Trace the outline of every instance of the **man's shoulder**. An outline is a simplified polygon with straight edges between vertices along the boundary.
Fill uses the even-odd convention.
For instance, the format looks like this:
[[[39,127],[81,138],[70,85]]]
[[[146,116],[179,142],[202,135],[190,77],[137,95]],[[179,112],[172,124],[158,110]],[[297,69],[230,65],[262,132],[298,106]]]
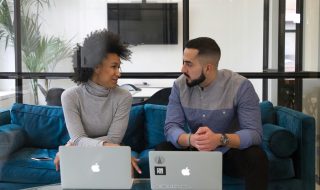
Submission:
[[[175,81],[176,85],[181,86],[182,85],[186,85],[186,76],[183,74],[179,76]]]
[[[219,70],[219,75],[223,78],[235,81],[244,81],[248,79],[246,78],[245,77],[241,75],[236,72],[226,69],[221,69],[223,70]]]

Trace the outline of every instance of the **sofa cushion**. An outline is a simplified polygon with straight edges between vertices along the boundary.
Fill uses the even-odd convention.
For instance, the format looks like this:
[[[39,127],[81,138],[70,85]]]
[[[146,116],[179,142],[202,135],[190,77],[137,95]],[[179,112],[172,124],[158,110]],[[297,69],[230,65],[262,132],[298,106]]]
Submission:
[[[128,127],[125,134],[122,142],[123,144],[131,147],[131,150],[135,151],[140,152],[145,148],[144,129],[144,106],[142,105],[136,105],[138,106],[133,106],[131,109],[129,118]]]
[[[22,147],[25,143],[25,133],[21,126],[13,124],[8,124],[0,127],[0,159],[4,159],[13,152],[18,149]]]
[[[27,146],[37,147],[42,148],[56,148],[60,145],[65,144],[69,140],[69,136],[66,127],[62,109],[61,107],[51,106],[40,106],[23,104],[15,103],[12,108],[11,113],[11,118],[13,124],[21,125],[27,134]]]
[[[295,177],[295,173],[294,169],[293,160],[290,158],[280,158],[274,155],[270,150],[270,149],[267,148],[263,150],[266,152],[269,162],[269,169],[268,167],[269,174],[269,178],[270,180],[274,180],[289,179]]]
[[[275,111],[272,103],[268,101],[264,101],[260,103],[260,107],[261,113],[262,124],[269,123],[275,123],[276,113]]]
[[[10,110],[4,109],[0,109],[0,125],[9,124],[10,122]]]
[[[143,151],[139,154],[139,160],[138,164],[142,172],[138,177],[141,178],[150,178],[149,161],[149,152],[155,149],[147,149]]]
[[[56,183],[60,182],[60,174],[55,170],[55,166],[53,162],[55,155],[57,151],[56,149],[47,149],[27,148],[23,148],[10,156],[3,164],[0,177],[1,181],[11,182],[28,183],[41,183],[43,184]],[[49,157],[53,160],[44,161],[38,161],[31,159],[33,157]]]
[[[164,134],[164,126],[166,115],[166,106],[160,105],[147,104],[144,106],[145,112],[145,129],[146,145],[146,149],[150,149],[155,147],[157,145],[166,140]]]
[[[269,146],[270,149],[274,155],[280,158],[285,158],[290,156],[296,151],[298,147],[297,140],[294,135],[293,133],[292,133],[288,130],[282,127],[276,125],[270,124],[267,124],[263,125],[263,143],[265,143],[264,147],[265,146]]]

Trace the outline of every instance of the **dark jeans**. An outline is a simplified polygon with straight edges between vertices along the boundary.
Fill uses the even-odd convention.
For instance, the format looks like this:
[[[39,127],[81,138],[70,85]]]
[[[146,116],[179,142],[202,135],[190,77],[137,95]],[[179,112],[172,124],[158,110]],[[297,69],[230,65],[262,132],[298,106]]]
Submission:
[[[252,146],[248,148],[242,150],[230,148],[223,156],[223,173],[227,175],[232,177],[243,178],[245,181],[246,190],[266,190],[268,183],[268,160],[266,155],[264,151],[258,146]],[[196,151],[196,149],[177,149],[174,145],[169,142],[165,142],[156,146],[155,150],[160,151]]]

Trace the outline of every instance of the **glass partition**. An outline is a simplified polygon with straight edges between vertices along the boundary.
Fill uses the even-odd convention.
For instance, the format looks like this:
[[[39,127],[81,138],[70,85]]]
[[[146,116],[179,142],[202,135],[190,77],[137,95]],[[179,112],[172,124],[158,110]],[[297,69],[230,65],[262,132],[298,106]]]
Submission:
[[[314,117],[316,122],[315,121],[316,131],[316,174],[319,179],[320,171],[320,121],[320,79],[304,79],[303,82],[303,103],[302,101],[303,108],[303,112]]]
[[[69,79],[49,79],[51,80],[43,79],[24,79],[23,82],[23,93],[22,91],[23,97],[23,103],[30,104],[34,104],[45,105],[47,104],[46,99],[46,92],[47,94],[50,89],[66,89],[68,88],[76,85],[74,82]],[[32,84],[36,84],[37,86],[36,91],[32,85]],[[49,83],[49,87],[46,87],[46,83]],[[60,97],[54,97],[52,98],[56,98],[60,99]]]
[[[320,34],[319,36],[320,30],[320,1],[318,0],[314,0],[310,1],[306,0],[302,2],[304,2],[304,23],[303,30],[304,28],[303,37],[303,70],[306,71],[314,71],[319,72],[320,70]]]
[[[0,109],[8,108],[12,106],[13,102],[14,104],[16,100],[15,97],[15,88],[14,83],[15,85],[15,80],[13,79],[0,79],[0,87],[2,87],[2,89],[0,89]],[[5,86],[3,85],[6,84]]]

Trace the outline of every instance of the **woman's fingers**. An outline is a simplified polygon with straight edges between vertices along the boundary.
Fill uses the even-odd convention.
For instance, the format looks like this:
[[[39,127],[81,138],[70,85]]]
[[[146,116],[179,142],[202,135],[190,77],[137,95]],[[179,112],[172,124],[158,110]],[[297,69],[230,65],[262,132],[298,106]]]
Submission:
[[[59,171],[59,168],[60,158],[57,152],[55,159],[54,158],[54,162],[56,169],[56,171]]]
[[[134,169],[140,174],[142,173],[140,168],[139,167],[137,163],[139,160],[135,158],[132,157],[131,159],[131,163]]]

